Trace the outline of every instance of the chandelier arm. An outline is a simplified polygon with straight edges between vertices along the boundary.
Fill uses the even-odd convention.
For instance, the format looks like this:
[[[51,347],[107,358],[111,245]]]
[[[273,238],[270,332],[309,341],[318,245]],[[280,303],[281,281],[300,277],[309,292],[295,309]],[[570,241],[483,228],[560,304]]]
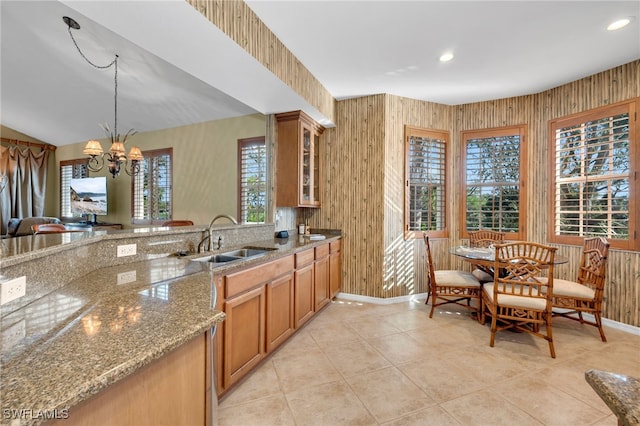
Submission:
[[[95,172],[101,171],[104,166],[104,154],[99,156],[92,155],[87,161],[87,167],[90,171]]]
[[[124,168],[126,173],[130,176],[135,176],[139,174],[141,169],[141,165],[139,160],[128,160],[126,163]]]

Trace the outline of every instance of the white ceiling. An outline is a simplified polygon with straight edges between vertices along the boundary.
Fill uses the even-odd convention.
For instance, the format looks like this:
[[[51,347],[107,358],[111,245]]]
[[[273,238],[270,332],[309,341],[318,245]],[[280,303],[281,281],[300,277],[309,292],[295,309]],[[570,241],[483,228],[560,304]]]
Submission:
[[[249,0],[248,5],[336,99],[385,93],[452,105],[539,92],[640,58],[640,1],[542,1],[520,2],[496,1],[289,1]],[[113,123],[113,70],[97,70],[83,60],[74,46],[61,17],[70,16],[82,26],[74,35],[85,55],[98,65],[108,64],[118,52],[118,124],[121,134],[130,128],[148,131],[255,113],[272,113],[302,109],[321,122],[324,117],[183,0],[145,1],[1,1],[0,121],[3,125],[43,141],[59,146],[105,136],[98,124]],[[628,27],[611,33],[604,28],[611,20],[630,16],[634,18]],[[445,50],[452,50],[456,57],[446,64],[437,60]]]

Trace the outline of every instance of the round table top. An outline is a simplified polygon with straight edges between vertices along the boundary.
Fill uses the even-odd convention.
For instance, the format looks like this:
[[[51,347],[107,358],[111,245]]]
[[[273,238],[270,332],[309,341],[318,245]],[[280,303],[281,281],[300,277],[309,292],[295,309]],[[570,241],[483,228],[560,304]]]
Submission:
[[[489,262],[494,262],[495,252],[493,248],[472,247],[462,246],[455,246],[450,249],[451,253],[469,260]],[[566,263],[569,261],[568,257],[556,254],[554,258],[554,265]]]

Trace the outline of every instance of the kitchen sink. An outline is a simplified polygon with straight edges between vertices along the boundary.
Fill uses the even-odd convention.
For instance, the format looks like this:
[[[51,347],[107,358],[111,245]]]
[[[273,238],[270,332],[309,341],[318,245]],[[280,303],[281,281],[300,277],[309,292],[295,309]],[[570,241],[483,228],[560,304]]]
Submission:
[[[274,248],[246,247],[239,249],[230,251],[219,254],[192,259],[193,261],[204,262],[209,262],[215,264],[227,264],[231,262],[262,256],[273,250],[277,250]]]
[[[240,257],[244,258],[258,256],[263,255],[269,252],[269,249],[257,248],[243,248],[236,250],[232,251],[223,253],[222,255]]]

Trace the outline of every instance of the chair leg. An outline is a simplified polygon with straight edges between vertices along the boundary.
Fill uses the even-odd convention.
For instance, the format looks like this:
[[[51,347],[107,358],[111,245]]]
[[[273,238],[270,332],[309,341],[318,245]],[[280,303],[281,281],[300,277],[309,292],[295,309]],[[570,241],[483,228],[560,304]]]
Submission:
[[[490,343],[490,347],[494,347],[496,330],[497,330],[497,321],[495,313],[493,316],[492,314],[491,330]]]
[[[553,342],[552,331],[552,315],[553,314],[549,313],[545,315],[546,323],[546,332],[547,336],[546,338],[548,341],[550,352],[552,358],[556,358],[555,350]]]
[[[602,325],[602,321],[601,316],[599,312],[595,313],[594,312],[595,321],[601,337],[601,339],[603,342],[607,342]]]
[[[429,318],[432,318],[433,316],[433,315],[435,308],[435,297],[432,303],[432,306],[430,311]]]

